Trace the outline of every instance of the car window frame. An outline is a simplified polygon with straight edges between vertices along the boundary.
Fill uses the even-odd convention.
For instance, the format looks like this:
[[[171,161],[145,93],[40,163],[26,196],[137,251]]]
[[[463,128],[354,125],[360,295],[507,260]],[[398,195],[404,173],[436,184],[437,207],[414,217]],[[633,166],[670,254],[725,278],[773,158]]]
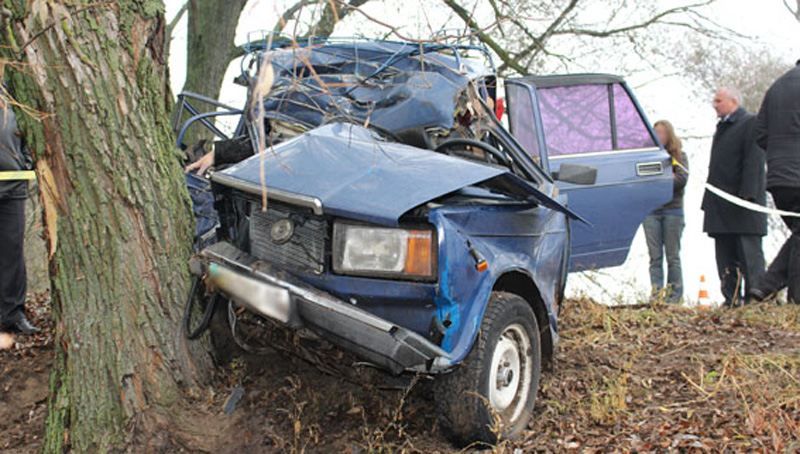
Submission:
[[[535,129],[535,133],[539,158],[543,169],[549,172],[549,158],[546,145],[543,134],[543,126],[541,120],[541,115],[537,96],[535,91],[531,85],[515,80],[507,80],[504,84],[518,87],[525,91],[530,98],[532,109],[532,119]],[[507,110],[509,117],[509,132],[514,136],[511,105],[513,104],[513,99],[506,88],[506,94],[508,106]]]

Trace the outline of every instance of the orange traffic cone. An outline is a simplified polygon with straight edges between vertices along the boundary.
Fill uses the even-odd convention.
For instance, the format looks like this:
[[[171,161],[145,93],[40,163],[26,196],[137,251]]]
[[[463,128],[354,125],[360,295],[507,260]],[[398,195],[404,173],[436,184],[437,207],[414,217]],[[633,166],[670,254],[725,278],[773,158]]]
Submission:
[[[709,294],[707,288],[705,275],[701,273],[700,278],[700,284],[698,294],[698,305],[709,305],[710,303],[709,298]]]

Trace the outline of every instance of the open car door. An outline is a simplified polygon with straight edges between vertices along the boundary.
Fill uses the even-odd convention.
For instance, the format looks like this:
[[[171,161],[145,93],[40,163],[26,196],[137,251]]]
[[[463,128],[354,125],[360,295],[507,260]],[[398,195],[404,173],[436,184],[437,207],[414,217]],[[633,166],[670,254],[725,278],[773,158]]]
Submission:
[[[672,166],[669,155],[658,142],[649,123],[629,88],[621,78],[614,75],[578,75],[525,77],[506,81],[510,131],[529,153],[541,160],[542,166],[550,171],[562,193],[567,194],[569,208],[588,221],[590,225],[572,222],[572,236],[570,272],[621,265],[625,260],[637,229],[647,215],[670,200],[673,192]]]

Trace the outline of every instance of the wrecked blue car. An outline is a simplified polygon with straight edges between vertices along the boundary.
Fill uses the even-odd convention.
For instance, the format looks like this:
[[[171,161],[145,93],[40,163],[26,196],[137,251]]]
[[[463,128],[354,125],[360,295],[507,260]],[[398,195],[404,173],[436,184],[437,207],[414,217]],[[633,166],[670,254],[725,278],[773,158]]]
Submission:
[[[192,116],[180,130],[179,144],[191,123],[204,123],[217,134],[218,151],[237,143],[249,157],[210,174],[218,220],[215,242],[195,255],[190,267],[208,293],[222,296],[231,306],[229,317],[243,310],[286,327],[326,339],[391,374],[417,373],[434,376],[436,408],[444,430],[458,443],[518,436],[531,420],[543,364],[551,360],[558,341],[558,318],[568,272],[617,265],[624,261],[637,227],[648,213],[672,198],[672,179],[670,162],[628,86],[616,76],[600,75],[528,77],[504,81],[508,111],[503,115],[497,81],[486,50],[474,46],[355,40],[262,43],[248,45],[250,64],[238,81],[250,87],[246,109],[223,106],[207,114],[194,107],[200,95],[182,94],[182,108]],[[231,137],[221,132],[212,120],[221,115],[237,115],[241,118]],[[256,96],[259,75],[269,74],[270,88],[260,99]]]

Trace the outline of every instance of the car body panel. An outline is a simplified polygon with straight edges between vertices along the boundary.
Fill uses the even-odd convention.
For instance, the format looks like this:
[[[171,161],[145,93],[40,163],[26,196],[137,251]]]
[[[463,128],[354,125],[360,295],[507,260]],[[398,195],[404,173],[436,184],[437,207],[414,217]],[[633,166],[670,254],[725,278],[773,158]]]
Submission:
[[[535,283],[541,295],[525,295],[530,298],[540,297],[548,312],[548,324],[555,343],[557,339],[557,288],[567,270],[561,268],[567,237],[567,219],[562,214],[544,207],[499,206],[477,210],[473,208],[455,206],[438,209],[431,213],[431,220],[437,227],[440,240],[439,258],[440,276],[436,305],[440,322],[451,321],[441,346],[452,355],[453,361],[459,361],[466,356],[476,336],[491,293],[498,279],[507,272],[523,272]],[[489,263],[487,271],[479,272],[470,253],[471,246]],[[522,224],[528,224],[527,229],[520,228]]]
[[[563,163],[575,162],[597,168],[597,182],[591,186],[577,185],[558,181],[559,188],[568,196],[571,209],[579,213],[588,220],[588,224],[574,223],[571,256],[571,271],[594,269],[620,265],[625,261],[636,233],[644,218],[654,210],[670,200],[672,196],[672,176],[669,158],[663,150],[656,148],[632,153],[612,153],[604,156],[550,158],[551,169],[556,173]],[[636,163],[661,163],[663,173],[651,176],[641,176],[636,174]]]
[[[444,370],[452,364],[448,354],[424,337],[341,300],[317,288],[308,286],[291,275],[244,253],[230,243],[219,242],[203,250],[194,260],[196,265],[191,266],[203,274],[207,285],[213,285],[234,301],[261,316],[275,320],[296,329],[308,326],[333,342],[356,353],[397,374],[407,370],[433,371]]]

